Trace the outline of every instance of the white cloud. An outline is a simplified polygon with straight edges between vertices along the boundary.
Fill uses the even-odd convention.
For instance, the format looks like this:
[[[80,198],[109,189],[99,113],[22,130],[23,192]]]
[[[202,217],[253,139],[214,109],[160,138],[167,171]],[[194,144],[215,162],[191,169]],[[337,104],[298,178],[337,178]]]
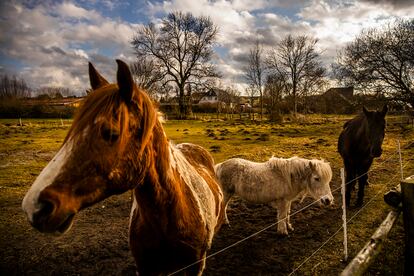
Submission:
[[[87,10],[73,3],[67,2],[56,5],[40,5],[30,8],[15,2],[3,4],[0,14],[5,23],[0,25],[0,43],[2,55],[19,61],[26,68],[19,73],[34,87],[47,86],[51,85],[68,87],[76,91],[83,92],[89,85],[87,70],[87,61],[97,62],[97,68],[101,67],[104,74],[114,75],[116,67],[115,58],[122,57],[126,60],[130,59],[132,52],[130,44],[130,40],[137,25],[104,17],[95,10]],[[101,57],[104,53],[112,58],[94,60],[95,57]]]
[[[69,17],[81,19],[94,20],[92,21],[100,20],[102,19],[100,15],[100,14],[93,10],[87,10],[81,7],[79,7],[72,3],[68,2],[64,2],[59,5],[56,8],[57,13],[63,17]]]
[[[224,83],[233,84],[239,87],[244,87],[243,71],[249,50],[257,38],[268,48],[273,46],[282,38],[289,34],[296,35],[305,34],[319,39],[318,47],[323,51],[323,59],[326,64],[333,62],[337,51],[355,38],[363,28],[377,27],[397,17],[414,18],[414,4],[410,1],[382,0],[378,2],[371,0],[349,1],[295,0],[218,0],[214,1],[206,0],[166,0],[161,2],[148,2],[138,14],[146,14],[151,21],[158,23],[168,12],[175,11],[191,12],[196,16],[209,16],[219,28],[218,44],[220,49],[214,61],[224,77]],[[100,10],[92,9],[72,1],[50,4],[43,3],[29,7],[16,1],[0,2],[0,52],[2,56],[19,61],[20,72],[32,86],[59,85],[82,91],[90,84],[87,78],[87,61],[93,61],[100,72],[111,81],[115,78],[115,57],[129,61],[133,61],[133,53],[130,44],[130,40],[139,25],[130,23],[120,18],[106,18]],[[122,3],[102,0],[93,7],[100,5],[110,10],[116,9]],[[0,71],[6,71],[6,64],[1,61]]]

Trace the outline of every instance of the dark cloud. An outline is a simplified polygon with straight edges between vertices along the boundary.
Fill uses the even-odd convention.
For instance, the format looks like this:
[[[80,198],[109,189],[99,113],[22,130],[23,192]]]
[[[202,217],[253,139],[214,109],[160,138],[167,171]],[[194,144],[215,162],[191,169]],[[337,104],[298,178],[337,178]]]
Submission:
[[[401,9],[409,7],[414,7],[414,1],[412,0],[359,0],[359,2],[364,2],[379,5],[389,5],[395,7],[393,8]]]

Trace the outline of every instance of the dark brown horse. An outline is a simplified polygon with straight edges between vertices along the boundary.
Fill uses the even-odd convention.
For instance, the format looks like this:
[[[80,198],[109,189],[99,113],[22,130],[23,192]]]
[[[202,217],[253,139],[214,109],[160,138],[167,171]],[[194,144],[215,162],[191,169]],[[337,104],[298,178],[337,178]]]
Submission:
[[[197,275],[202,273],[205,263],[204,257],[212,242],[213,236],[221,224],[224,215],[223,196],[215,177],[213,157],[204,149],[192,144],[181,144],[176,146],[169,142],[159,119],[158,114],[147,94],[134,84],[129,68],[124,62],[118,60],[117,84],[109,84],[89,63],[89,73],[91,85],[93,90],[81,107],[61,148],[53,159],[43,170],[25,196],[22,206],[31,224],[42,232],[67,232],[72,225],[74,216],[81,210],[115,194],[123,193],[129,190],[133,190],[133,200],[130,217],[130,246],[137,265],[138,275],[154,275],[171,273],[195,262],[198,263],[185,270],[186,274]]]
[[[351,192],[355,187],[356,181],[358,181],[358,193],[356,205],[361,206],[363,202],[364,193],[364,189],[368,181],[368,171],[372,163],[374,158],[381,156],[385,129],[385,116],[388,109],[386,104],[381,111],[368,111],[364,106],[362,113],[344,124],[343,129],[339,137],[338,144],[338,150],[343,160],[346,172],[346,205],[349,206],[351,197]]]

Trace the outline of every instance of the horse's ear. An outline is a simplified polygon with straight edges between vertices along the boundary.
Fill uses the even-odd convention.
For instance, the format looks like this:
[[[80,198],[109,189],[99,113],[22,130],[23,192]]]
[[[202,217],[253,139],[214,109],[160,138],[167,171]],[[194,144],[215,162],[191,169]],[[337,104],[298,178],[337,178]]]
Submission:
[[[309,166],[312,171],[315,171],[316,167],[316,165],[311,162],[313,161],[309,161]]]
[[[119,92],[121,96],[124,100],[126,102],[130,102],[132,98],[134,89],[134,82],[129,68],[127,64],[121,60],[117,59],[116,61],[118,65],[117,78],[117,83],[119,88]]]
[[[105,78],[100,75],[92,64],[93,63],[89,62],[89,74],[90,82],[92,89],[93,90],[97,89],[107,84],[108,84],[108,82]]]
[[[368,117],[369,117],[371,113],[371,112],[366,109],[364,105],[363,108],[363,112],[367,118]]]
[[[385,116],[388,110],[388,106],[386,105],[384,105],[382,110],[381,113],[385,118]]]

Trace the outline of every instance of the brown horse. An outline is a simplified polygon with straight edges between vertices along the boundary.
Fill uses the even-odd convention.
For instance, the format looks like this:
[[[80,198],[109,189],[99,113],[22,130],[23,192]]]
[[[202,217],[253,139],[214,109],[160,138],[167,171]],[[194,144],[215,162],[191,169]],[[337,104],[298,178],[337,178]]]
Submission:
[[[338,141],[338,150],[343,160],[346,173],[346,193],[345,197],[347,207],[350,204],[351,192],[354,188],[356,183],[356,178],[358,181],[358,193],[356,205],[361,206],[363,202],[364,193],[364,189],[368,181],[368,171],[372,163],[374,158],[382,156],[382,147],[385,131],[385,116],[388,110],[386,104],[381,111],[368,111],[364,106],[362,113],[354,118],[346,122],[340,135]]]
[[[222,201],[223,195],[215,177],[213,157],[204,149],[192,144],[173,145],[168,140],[159,119],[158,114],[147,94],[135,85],[128,66],[118,59],[117,84],[109,84],[89,63],[89,74],[92,91],[80,108],[60,150],[39,175],[23,200],[22,206],[31,224],[41,232],[66,232],[71,227],[75,213],[112,195],[134,190],[129,229],[130,246],[140,275],[152,275],[170,273],[195,262],[199,263],[188,268],[185,272],[192,275],[200,275],[204,269],[206,252],[211,245],[213,236],[223,221],[224,209]]]

